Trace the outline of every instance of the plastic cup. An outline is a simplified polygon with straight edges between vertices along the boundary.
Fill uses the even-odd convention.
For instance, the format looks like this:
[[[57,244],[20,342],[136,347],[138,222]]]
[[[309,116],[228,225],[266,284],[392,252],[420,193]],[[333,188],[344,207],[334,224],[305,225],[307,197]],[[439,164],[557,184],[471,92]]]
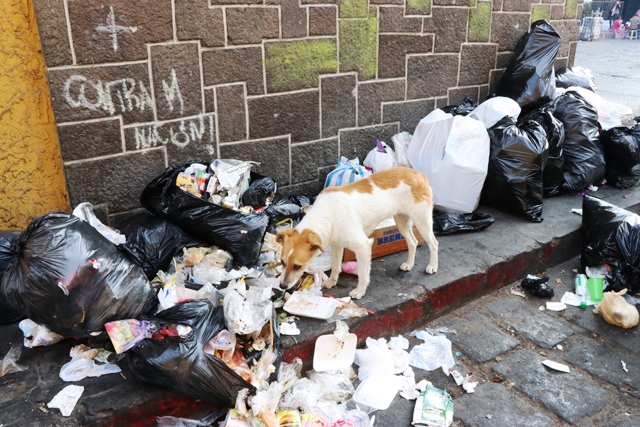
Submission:
[[[587,278],[587,285],[590,299],[595,302],[601,302],[603,295],[603,286],[604,278]]]

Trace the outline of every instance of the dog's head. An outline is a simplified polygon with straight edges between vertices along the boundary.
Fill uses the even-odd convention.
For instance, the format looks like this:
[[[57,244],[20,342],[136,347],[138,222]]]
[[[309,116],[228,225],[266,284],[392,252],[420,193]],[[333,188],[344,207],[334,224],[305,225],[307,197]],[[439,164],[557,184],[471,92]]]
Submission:
[[[276,239],[282,246],[281,260],[284,268],[281,276],[280,287],[283,289],[289,289],[296,284],[317,253],[323,251],[322,244],[319,236],[314,232],[307,229],[300,231],[293,229],[288,229],[279,233]]]

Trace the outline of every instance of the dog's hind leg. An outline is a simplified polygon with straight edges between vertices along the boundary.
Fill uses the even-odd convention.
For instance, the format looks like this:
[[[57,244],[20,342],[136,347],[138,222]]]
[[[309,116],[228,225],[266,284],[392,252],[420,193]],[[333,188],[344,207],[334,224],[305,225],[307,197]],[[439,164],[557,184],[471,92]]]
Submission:
[[[324,281],[322,286],[325,288],[331,288],[336,285],[339,275],[341,271],[341,265],[343,257],[344,247],[337,245],[331,245],[332,255],[332,269],[330,277]]]
[[[407,261],[400,265],[400,270],[406,271],[410,271],[414,266],[416,250],[418,241],[413,232],[412,227],[413,224],[410,218],[403,214],[397,214],[394,219],[399,230],[406,240],[408,248],[408,254]]]
[[[370,276],[371,260],[373,239],[367,237],[364,234],[362,240],[351,248],[355,253],[358,266],[358,286],[348,294],[355,299],[360,299],[365,293],[369,284]]]
[[[427,273],[432,274],[437,272],[438,266],[438,243],[433,232],[433,228],[432,207],[425,204],[420,204],[416,209],[417,214],[413,215],[412,218],[419,232],[429,247],[430,255],[430,260],[426,270]]]

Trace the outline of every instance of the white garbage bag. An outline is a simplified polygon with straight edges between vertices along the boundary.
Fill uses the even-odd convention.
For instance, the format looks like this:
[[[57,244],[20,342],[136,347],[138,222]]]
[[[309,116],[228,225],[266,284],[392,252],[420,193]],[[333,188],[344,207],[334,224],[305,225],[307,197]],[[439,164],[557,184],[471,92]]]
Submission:
[[[487,100],[482,103],[472,111],[470,112],[468,116],[479,120],[485,124],[485,128],[489,129],[504,117],[507,116],[517,119],[521,111],[520,105],[512,99],[507,97],[495,97]]]
[[[597,110],[598,116],[598,121],[604,130],[610,129],[614,127],[618,127],[623,126],[621,120],[620,116],[616,109],[607,101],[599,95],[590,90],[580,87],[574,86],[566,89],[560,88],[556,88],[556,97],[563,93],[570,92],[576,92]]]
[[[477,208],[482,188],[487,174],[490,149],[490,140],[484,122],[465,116],[451,116],[438,108],[420,121],[413,135],[408,150],[408,157],[413,167],[427,176],[432,188],[434,204],[437,209],[447,212],[460,213],[471,213]]]

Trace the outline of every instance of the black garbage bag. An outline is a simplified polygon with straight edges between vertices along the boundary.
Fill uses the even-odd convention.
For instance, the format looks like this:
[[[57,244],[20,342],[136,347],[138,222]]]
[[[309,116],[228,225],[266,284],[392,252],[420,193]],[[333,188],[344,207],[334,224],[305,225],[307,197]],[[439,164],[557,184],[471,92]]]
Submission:
[[[242,194],[242,202],[244,206],[250,206],[256,209],[265,206],[269,200],[273,200],[277,190],[277,183],[271,178],[265,177],[252,181],[248,189]]]
[[[191,161],[182,165],[170,167],[162,174],[150,182],[142,192],[140,201],[143,206],[158,217],[169,220],[191,235],[197,236],[208,244],[217,246],[230,252],[238,264],[248,266],[252,265],[257,261],[269,218],[265,213],[255,213],[245,214],[214,204],[185,192],[176,185],[176,176],[191,164],[198,161]]]
[[[194,300],[180,303],[151,317],[141,318],[160,325],[179,324],[188,326],[193,329],[184,337],[145,338],[129,351],[129,364],[131,371],[138,380],[145,383],[170,389],[209,402],[230,407],[234,406],[238,391],[246,388],[254,392],[254,387],[237,374],[221,359],[204,352],[204,345],[221,331],[226,329],[223,306],[214,307],[209,300]]]
[[[563,148],[565,136],[564,125],[559,120],[554,117],[547,104],[539,109],[536,109],[518,119],[520,124],[530,120],[533,120],[539,123],[545,131],[549,148],[548,150],[549,154],[546,165],[543,172],[543,197],[549,197],[554,196],[562,193],[562,185],[564,182],[564,172],[563,168],[564,162],[564,155]]]
[[[102,331],[105,323],[116,320],[134,318],[153,308],[156,303],[156,296],[142,269],[88,223],[74,216],[62,213],[51,213],[35,219],[12,244],[11,251],[13,258],[3,276],[1,286],[7,300],[25,316],[55,332],[66,337],[81,338]]]
[[[584,195],[583,200],[581,261],[583,266],[596,266],[607,264],[611,267],[609,274],[609,282],[612,290],[618,291],[628,287],[631,294],[640,292],[640,217],[636,214],[596,198]]]
[[[148,279],[152,280],[159,270],[167,270],[171,263],[174,256],[181,252],[183,248],[188,247],[206,246],[206,244],[189,235],[176,225],[169,221],[156,217],[144,211],[129,218],[120,230],[122,234],[126,236],[127,241],[122,247],[136,263],[142,267]]]
[[[18,238],[20,234],[19,232],[11,232],[0,237],[0,283],[7,267],[13,258],[11,251],[11,245],[14,239]],[[0,324],[5,324],[14,323],[24,318],[24,316],[9,303],[0,287]]]
[[[461,232],[468,232],[479,231],[489,227],[494,223],[494,219],[491,215],[479,212],[475,212],[471,215],[467,215],[456,213],[442,213],[434,211],[433,218],[433,230],[435,235],[448,235]]]
[[[576,87],[574,86],[585,88],[597,93],[597,90],[595,80],[591,70],[578,66],[566,67],[556,71],[556,87],[563,88]]]
[[[599,184],[605,177],[605,160],[603,147],[600,141],[598,117],[596,109],[576,92],[567,92],[554,100],[549,107],[555,117],[563,124],[565,132],[564,149],[563,182],[562,189],[566,191],[578,191],[594,184]]]
[[[527,121],[518,126],[513,118],[505,117],[488,130],[491,142],[488,172],[482,189],[481,198],[484,202],[500,208],[510,209],[523,214],[530,220],[534,222],[542,222],[543,200],[543,171],[547,161],[548,153],[548,147],[545,130],[535,121]]]
[[[608,182],[618,188],[623,189],[631,187],[637,184],[640,180],[640,123],[630,127],[615,127],[607,130],[603,130],[600,134],[600,138],[604,151],[606,165],[605,176]]]
[[[496,90],[496,94],[514,99],[522,108],[524,114],[547,103],[553,98],[555,91],[555,78],[553,65],[562,40],[560,36],[546,20],[539,20],[531,24],[531,32],[526,34],[521,37],[516,47],[512,58],[498,84]]]
[[[458,105],[452,105],[441,108],[444,112],[449,113],[453,115],[461,115],[466,116],[479,105],[469,97],[466,97],[462,103]]]

